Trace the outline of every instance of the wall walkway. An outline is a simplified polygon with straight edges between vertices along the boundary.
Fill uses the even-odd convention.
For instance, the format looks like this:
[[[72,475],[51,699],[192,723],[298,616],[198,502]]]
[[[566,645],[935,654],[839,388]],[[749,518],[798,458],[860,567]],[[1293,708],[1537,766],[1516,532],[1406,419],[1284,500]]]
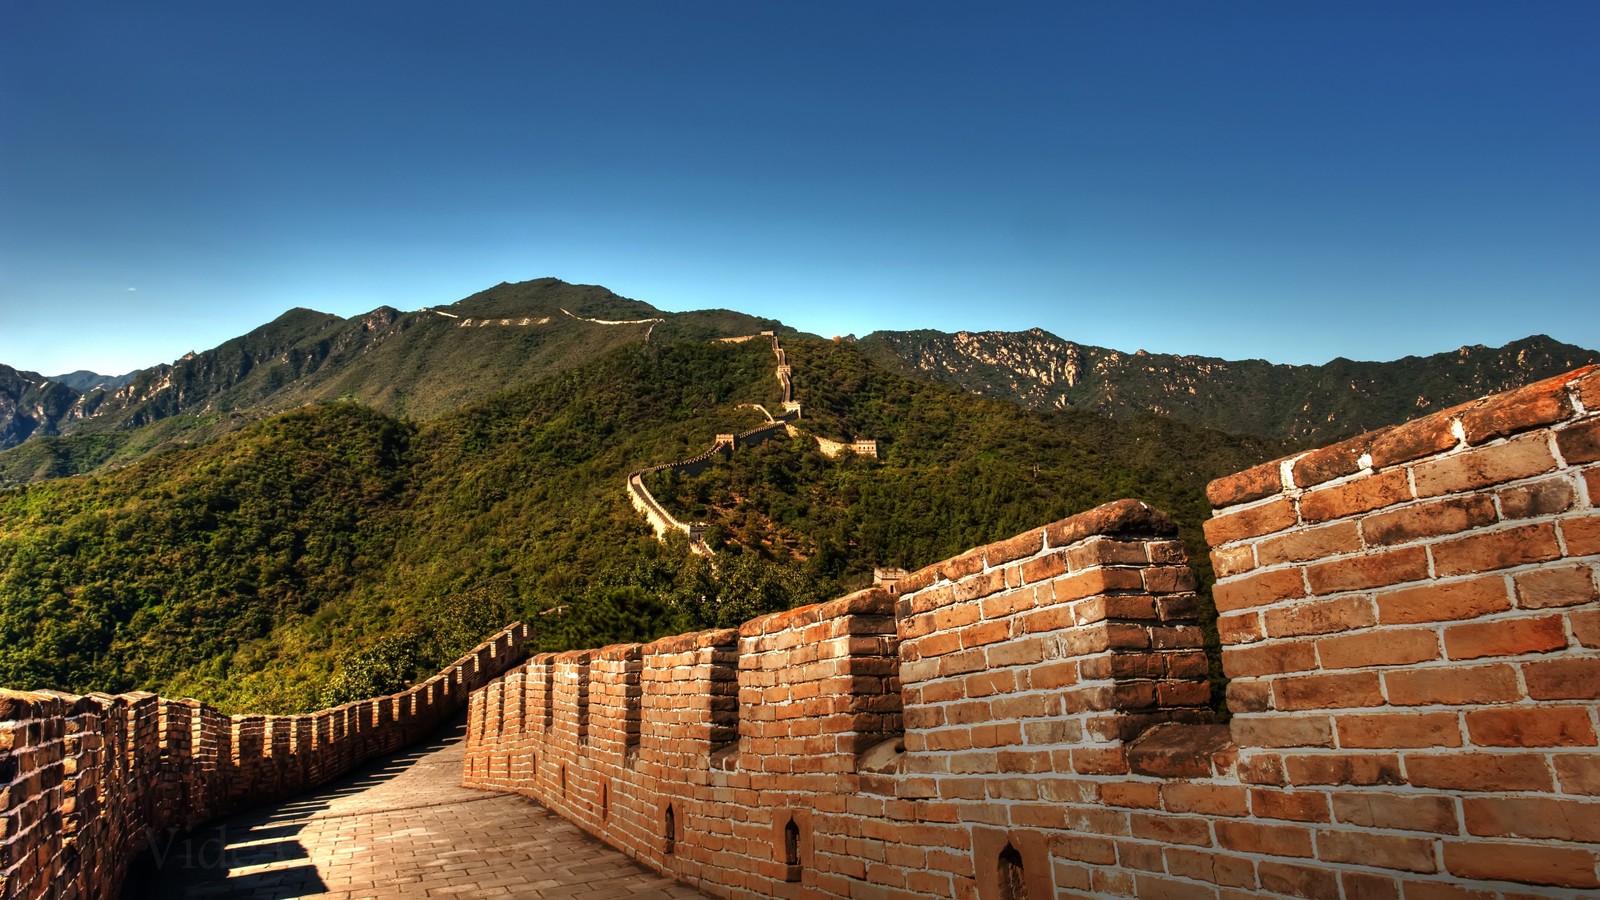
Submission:
[[[6,899],[114,897],[132,860],[153,843],[241,808],[288,796],[326,782],[429,735],[461,710],[469,693],[523,660],[528,628],[515,623],[429,680],[401,693],[294,716],[228,716],[195,700],[171,700],[147,693],[78,695],[0,690],[0,871]]]

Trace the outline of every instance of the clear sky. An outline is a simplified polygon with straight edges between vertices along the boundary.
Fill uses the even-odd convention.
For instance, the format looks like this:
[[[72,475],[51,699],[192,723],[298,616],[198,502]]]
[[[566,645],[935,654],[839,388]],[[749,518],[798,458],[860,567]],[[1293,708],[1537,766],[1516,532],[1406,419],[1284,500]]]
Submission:
[[[0,363],[52,374],[82,367],[113,374],[210,347],[300,305],[349,316],[386,303],[404,309],[447,303],[498,282],[549,276],[604,286],[670,310],[723,305],[828,335],[887,328],[1020,329],[1038,325],[1069,339],[1111,347],[1296,362],[1391,358],[1540,333],[1600,348],[1600,2],[1223,3],[647,2],[634,3],[9,1],[0,4]]]

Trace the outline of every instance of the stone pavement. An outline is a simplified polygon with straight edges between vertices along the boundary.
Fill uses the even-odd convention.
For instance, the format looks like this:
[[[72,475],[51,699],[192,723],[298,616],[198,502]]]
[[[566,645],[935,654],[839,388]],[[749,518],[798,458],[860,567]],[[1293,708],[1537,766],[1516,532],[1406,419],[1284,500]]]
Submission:
[[[248,898],[262,900],[313,897],[359,900],[382,898],[567,898],[660,900],[703,897],[700,893],[641,867],[535,803],[515,795],[487,793],[459,787],[464,756],[463,728],[457,726],[427,745],[402,752],[331,785],[272,807],[247,812],[155,849],[128,881],[125,898]]]

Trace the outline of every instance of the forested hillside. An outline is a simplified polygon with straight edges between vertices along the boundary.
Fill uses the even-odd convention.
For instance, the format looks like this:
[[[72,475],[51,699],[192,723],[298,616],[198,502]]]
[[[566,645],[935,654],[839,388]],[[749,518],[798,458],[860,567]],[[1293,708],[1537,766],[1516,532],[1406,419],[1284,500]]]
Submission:
[[[1197,537],[1206,480],[1278,453],[1280,446],[1151,419],[1121,424],[1090,414],[1034,413],[886,371],[846,344],[786,340],[808,427],[824,434],[882,438],[883,460],[827,459],[803,442],[783,442],[741,454],[675,491],[678,512],[710,515],[724,547],[714,565],[654,539],[622,491],[624,472],[698,451],[719,431],[741,431],[760,420],[738,402],[773,402],[777,386],[766,345],[686,341],[625,344],[598,359],[430,421],[416,424],[345,402],[322,403],[269,418],[208,444],[155,456],[119,471],[0,490],[0,684],[96,691],[141,688],[197,696],[236,709],[287,711],[379,692],[425,672],[512,617],[534,621],[547,650],[639,638],[742,620],[760,612],[828,598],[866,582],[874,563],[915,567],[1116,497],[1138,496],[1175,513],[1192,543]]]

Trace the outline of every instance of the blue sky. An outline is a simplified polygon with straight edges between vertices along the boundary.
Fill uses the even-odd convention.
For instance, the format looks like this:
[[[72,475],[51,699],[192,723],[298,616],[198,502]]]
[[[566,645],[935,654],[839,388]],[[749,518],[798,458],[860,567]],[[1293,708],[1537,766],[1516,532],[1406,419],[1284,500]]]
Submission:
[[[81,367],[116,373],[212,346],[300,305],[351,316],[382,304],[408,309],[449,302],[498,282],[548,276],[602,285],[666,309],[734,307],[827,335],[887,328],[1044,329],[1093,345],[1293,362],[1392,358],[1538,334],[1600,348],[1600,4],[1484,3],[652,3],[450,4],[437,2],[129,3],[15,1],[0,5],[0,363],[52,374]]]

